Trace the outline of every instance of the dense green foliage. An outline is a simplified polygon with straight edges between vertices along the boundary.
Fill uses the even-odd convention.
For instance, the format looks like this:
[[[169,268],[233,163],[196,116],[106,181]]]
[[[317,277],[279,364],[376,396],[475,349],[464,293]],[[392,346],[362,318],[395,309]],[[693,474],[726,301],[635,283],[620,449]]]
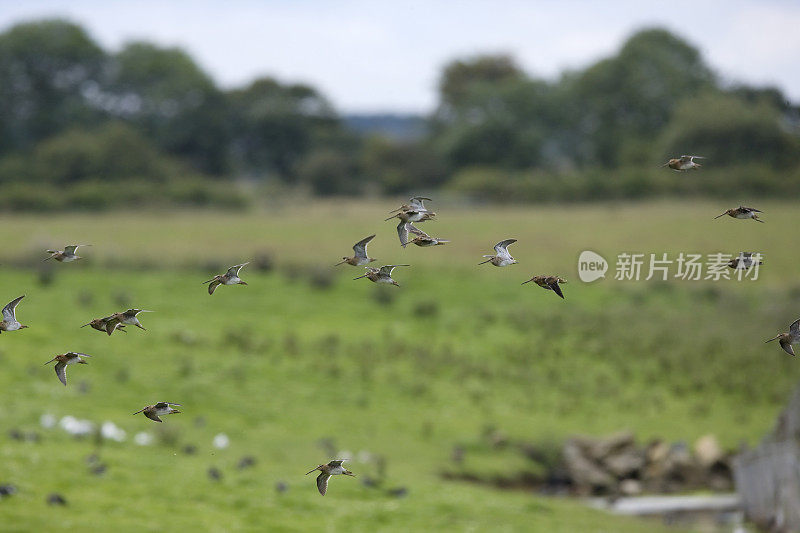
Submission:
[[[369,120],[345,121],[322,94],[313,87],[262,77],[243,87],[224,90],[182,50],[133,41],[114,53],[103,50],[81,27],[58,19],[19,24],[0,34],[0,182],[6,190],[4,206],[15,209],[67,207],[69,201],[30,204],[32,183],[50,185],[62,199],[80,196],[79,185],[103,182],[125,190],[130,182],[190,182],[223,205],[242,205],[244,181],[268,187],[264,190],[299,190],[321,195],[394,193],[447,188],[473,197],[525,201],[630,198],[661,195],[726,194],[732,187],[722,176],[732,174],[750,190],[771,195],[800,190],[800,110],[776,89],[722,84],[696,48],[663,29],[645,29],[631,36],[614,55],[550,81],[532,76],[505,55],[462,58],[444,66],[439,83],[439,103],[424,128],[383,116],[370,131]],[[685,153],[707,156],[702,186],[659,167],[667,158]],[[185,203],[162,187],[151,186],[151,200]],[[399,127],[397,136],[387,135],[385,127]],[[784,190],[771,186],[781,180]]]

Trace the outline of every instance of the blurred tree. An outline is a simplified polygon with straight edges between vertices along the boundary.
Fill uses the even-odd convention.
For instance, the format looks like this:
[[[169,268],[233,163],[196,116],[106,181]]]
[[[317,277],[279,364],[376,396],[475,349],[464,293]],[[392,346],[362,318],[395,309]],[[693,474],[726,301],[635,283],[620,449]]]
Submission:
[[[513,58],[508,55],[483,55],[464,60],[456,60],[445,66],[443,73],[439,82],[439,91],[440,103],[436,113],[436,120],[443,122],[454,120],[456,116],[469,112],[470,105],[468,101],[473,100],[472,95],[476,87],[492,88],[508,81],[526,80],[526,75],[517,65]]]
[[[314,193],[324,196],[338,194],[348,194],[358,192],[358,176],[356,162],[347,154],[341,151],[330,148],[320,148],[310,151],[298,164],[296,173],[298,181],[310,185]]]
[[[616,56],[599,62],[582,72],[566,76],[562,82],[571,94],[568,99],[574,107],[571,112],[576,121],[572,126],[579,137],[589,140],[590,149],[585,162],[613,166],[621,163],[621,149],[627,140],[652,141],[669,120],[677,103],[684,98],[695,95],[712,87],[715,81],[713,74],[703,62],[698,50],[664,29],[649,29],[638,32],[628,39]]]
[[[559,129],[560,111],[552,104],[553,92],[550,86],[542,81],[529,79],[508,55],[482,56],[466,61],[456,61],[446,66],[440,84],[440,104],[433,118],[432,130],[439,150],[455,168],[477,165],[496,165],[508,168],[525,168],[543,163],[550,134]]]
[[[421,189],[426,190],[437,188],[443,183],[448,176],[447,167],[441,157],[424,142],[405,142],[393,141],[381,136],[374,136],[365,140],[362,150],[362,160],[363,172],[367,179],[372,180],[379,183],[383,192],[392,193],[403,193]]]
[[[185,169],[178,163],[163,155],[146,139],[129,126],[118,122],[109,122],[91,130],[67,130],[39,144],[28,159],[31,179],[52,184],[67,185],[86,180],[100,180],[111,183],[133,178],[138,181],[163,182],[172,177],[185,173]]]
[[[780,168],[800,164],[800,139],[787,131],[782,122],[782,115],[769,99],[760,99],[753,105],[736,96],[712,93],[685,100],[679,104],[670,123],[663,132],[652,159],[658,160],[690,152],[707,157],[714,167],[739,166],[750,163],[758,163]]]
[[[113,116],[123,119],[134,125],[158,146],[171,154],[184,158],[201,171],[219,175],[227,170],[226,149],[229,136],[226,127],[226,112],[224,99],[209,76],[200,69],[190,56],[178,48],[162,48],[148,43],[136,42],[127,45],[112,58],[103,94],[96,95],[97,104]]]
[[[29,148],[38,141],[66,128],[90,124],[98,121],[102,115],[87,103],[86,94],[97,89],[106,57],[102,49],[77,25],[59,20],[45,20],[15,25],[0,35],[0,145],[0,153]]]
[[[233,132],[232,149],[234,165],[239,171],[258,176],[273,174],[284,180],[295,181],[297,166],[301,159],[313,148],[332,143],[344,134],[340,122],[328,101],[314,89],[302,84],[284,85],[271,78],[262,78],[255,81],[246,88],[230,92],[227,97],[230,104],[230,127]]]

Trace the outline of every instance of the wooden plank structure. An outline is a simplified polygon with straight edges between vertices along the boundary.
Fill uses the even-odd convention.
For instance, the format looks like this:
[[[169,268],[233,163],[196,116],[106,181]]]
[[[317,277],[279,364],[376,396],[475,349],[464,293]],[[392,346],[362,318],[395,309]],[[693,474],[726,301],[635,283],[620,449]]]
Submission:
[[[735,483],[746,519],[766,531],[779,533],[800,531],[800,386],[794,392],[788,405],[781,414],[772,433],[766,437],[756,449],[742,452],[733,461]]]

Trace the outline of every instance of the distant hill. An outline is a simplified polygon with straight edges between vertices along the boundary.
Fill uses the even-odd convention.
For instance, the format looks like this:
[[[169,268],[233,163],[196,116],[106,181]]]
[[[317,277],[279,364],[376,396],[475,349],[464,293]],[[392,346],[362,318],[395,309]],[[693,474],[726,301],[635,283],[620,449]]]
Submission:
[[[412,140],[419,139],[427,133],[427,125],[425,116],[409,114],[350,114],[343,117],[346,127],[361,135],[379,134],[395,140]]]

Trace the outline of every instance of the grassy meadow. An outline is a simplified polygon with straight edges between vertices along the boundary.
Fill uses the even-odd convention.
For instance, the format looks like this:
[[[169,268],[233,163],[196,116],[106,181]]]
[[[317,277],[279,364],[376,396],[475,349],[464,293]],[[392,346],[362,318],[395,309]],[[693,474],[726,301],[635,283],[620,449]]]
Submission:
[[[420,226],[434,236],[452,239],[446,247],[401,249],[392,222],[383,222],[391,202],[281,204],[266,212],[131,212],[112,215],[0,216],[5,242],[0,258],[0,301],[26,294],[16,314],[29,329],[0,335],[0,484],[13,483],[19,492],[0,501],[0,531],[264,531],[658,531],[658,522],[618,517],[587,509],[580,502],[445,480],[454,446],[466,447],[462,468],[488,475],[533,468],[515,456],[506,460],[477,446],[489,427],[512,438],[554,446],[572,434],[602,435],[629,428],[640,439],[693,440],[712,432],[727,449],[757,442],[770,427],[800,375],[797,361],[766,341],[800,315],[800,291],[794,233],[800,224],[800,214],[790,202],[757,202],[766,224],[713,217],[733,205],[677,202],[469,209],[433,203],[439,219]],[[588,248],[612,261],[619,252],[762,252],[766,258],[758,281],[614,281],[612,269],[604,280],[584,285],[576,276],[577,255]],[[351,280],[364,270],[344,265],[332,268],[359,238],[378,233],[368,251],[380,264],[411,263],[394,271],[399,288]],[[72,437],[59,428],[43,429],[39,417],[46,414],[112,422],[127,432],[124,442]],[[110,337],[80,325],[129,306],[154,310],[139,316],[147,332],[131,327]],[[334,477],[324,499],[306,472],[333,454],[351,457],[356,478]],[[201,282],[232,264],[258,258],[241,271],[249,286],[221,287],[210,297]],[[92,243],[77,264],[42,264],[42,249],[74,242]],[[67,388],[43,362],[70,349],[93,355],[88,365],[69,366]],[[496,241],[512,237],[520,240],[509,249],[519,263],[502,269],[478,264]],[[161,400],[183,403],[182,412],[158,424],[132,412]],[[535,273],[566,276],[565,301],[525,281]],[[62,493],[70,504],[63,508],[47,506],[44,499],[52,492]],[[108,468],[100,476],[92,473],[86,459],[94,452]],[[222,432],[231,439],[227,449],[212,447],[212,438]],[[134,444],[138,432],[153,434],[152,446]],[[378,489],[362,482],[379,477],[382,463],[386,475]],[[11,431],[40,436],[36,441],[11,439]],[[244,455],[256,459],[251,468],[236,467]],[[222,474],[218,481],[207,476],[212,466]]]

